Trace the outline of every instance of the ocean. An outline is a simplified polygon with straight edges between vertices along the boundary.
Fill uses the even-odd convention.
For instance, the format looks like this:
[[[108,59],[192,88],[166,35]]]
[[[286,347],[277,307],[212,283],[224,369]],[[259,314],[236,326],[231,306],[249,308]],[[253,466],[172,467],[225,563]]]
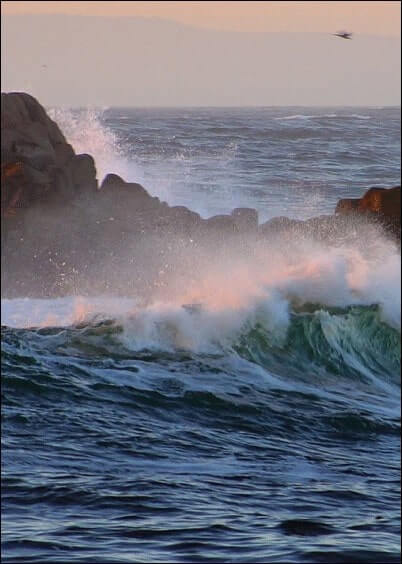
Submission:
[[[375,231],[371,239],[331,246],[317,240],[277,241],[267,251],[248,258],[233,248],[222,265],[205,258],[197,279],[197,292],[167,295],[144,304],[131,297],[70,295],[52,300],[2,299],[2,557],[4,562],[139,563],[397,563],[400,555],[400,248]],[[235,207],[256,207],[261,222],[280,215],[300,220],[332,213],[340,197],[359,197],[371,186],[391,187],[400,184],[400,108],[156,108],[48,109],[76,151],[94,155],[100,181],[107,172],[119,173],[125,180],[141,183],[150,193],[171,205],[184,205],[206,217],[229,212]]]

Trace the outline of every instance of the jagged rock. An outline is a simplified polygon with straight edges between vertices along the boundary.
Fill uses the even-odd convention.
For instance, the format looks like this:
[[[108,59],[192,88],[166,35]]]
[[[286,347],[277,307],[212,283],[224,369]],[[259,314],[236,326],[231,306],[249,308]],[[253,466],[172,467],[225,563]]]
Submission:
[[[397,186],[389,189],[375,187],[371,188],[359,199],[340,199],[335,210],[335,214],[365,214],[370,216],[376,221],[381,224],[390,232],[400,238],[401,194],[401,187]]]
[[[97,197],[100,206],[104,207],[105,210],[107,206],[113,206],[109,210],[113,209],[113,216],[120,218],[124,218],[133,220],[134,215],[143,214],[149,215],[155,212],[155,214],[160,210],[161,204],[159,198],[151,196],[144,187],[137,183],[126,182],[119,176],[115,174],[108,174],[104,179],[99,190]],[[147,224],[152,224],[152,220],[150,217]]]
[[[384,217],[394,220],[398,218],[400,222],[401,204],[401,187],[397,186],[389,189],[381,188],[372,188],[368,190],[360,200],[357,208],[362,211],[366,210],[375,213],[379,213]]]
[[[96,170],[93,159],[88,155],[76,155],[55,122],[50,119],[41,105],[30,95],[23,93],[2,93],[1,134],[2,190],[2,213],[7,216],[21,214],[23,210],[41,202],[63,205],[74,198],[80,192],[97,188]]]

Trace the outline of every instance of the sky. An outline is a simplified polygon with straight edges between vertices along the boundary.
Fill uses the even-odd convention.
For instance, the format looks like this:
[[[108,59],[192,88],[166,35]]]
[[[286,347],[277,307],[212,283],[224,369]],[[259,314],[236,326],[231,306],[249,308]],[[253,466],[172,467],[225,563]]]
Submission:
[[[207,2],[95,2],[42,2],[15,0],[1,2],[1,91],[23,90],[32,94],[45,105],[82,106],[273,106],[282,105],[316,106],[347,105],[353,106],[400,105],[400,2]],[[352,41],[337,38],[332,33],[345,29],[354,33]]]
[[[389,36],[400,36],[400,18],[401,6],[399,1],[332,1],[328,2],[312,1],[308,2],[282,1],[201,1],[197,2],[185,1],[174,2],[168,1],[156,2],[116,1],[43,1],[1,0],[2,14],[28,14],[51,13],[89,15],[158,17],[196,26],[220,30],[265,32],[333,32],[339,29],[346,28],[360,34],[373,34]]]

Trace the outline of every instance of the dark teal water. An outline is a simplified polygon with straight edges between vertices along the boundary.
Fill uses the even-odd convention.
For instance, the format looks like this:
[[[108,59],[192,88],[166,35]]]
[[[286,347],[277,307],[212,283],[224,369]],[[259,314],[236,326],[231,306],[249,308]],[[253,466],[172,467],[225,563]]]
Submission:
[[[400,419],[399,414],[399,332],[380,322],[377,308],[351,308],[334,312],[293,313],[286,340],[276,346],[262,324],[244,327],[233,344],[209,354],[180,350],[135,349],[128,340],[136,338],[117,321],[107,320],[66,328],[26,329],[2,329],[3,472],[3,559],[18,562],[398,562],[400,537],[399,478]],[[324,324],[343,322],[352,336],[341,348],[335,347]]]
[[[68,297],[57,300],[2,300],[2,557],[5,562],[164,562],[206,562],[395,563],[400,561],[400,255],[398,249],[378,236],[374,243],[331,249],[317,241],[300,243],[293,254],[280,246],[246,260],[205,267],[197,294],[201,306],[188,307],[189,295],[138,305],[134,300]],[[85,127],[102,141],[99,160],[105,163],[107,142],[117,143],[114,162],[154,182],[158,173],[172,182],[183,173],[170,201],[208,208],[208,193],[211,197],[211,210],[224,211],[232,201],[265,209],[269,201],[298,217],[306,217],[302,194],[308,193],[308,184],[301,184],[307,169],[319,185],[321,200],[315,200],[311,216],[326,213],[338,197],[363,193],[362,185],[397,183],[397,110],[349,110],[366,118],[341,117],[276,119],[282,117],[313,114],[319,110],[273,110],[264,123],[258,109],[251,120],[250,111],[189,110],[190,119],[172,111],[111,110]],[[212,145],[232,143],[236,135],[238,146],[225,165]],[[176,136],[184,161],[171,157],[168,136]],[[332,152],[341,134],[348,154]],[[94,138],[76,138],[76,143],[92,143]],[[218,197],[231,184],[230,198]],[[275,171],[284,180],[277,184],[272,180]],[[290,144],[295,150],[285,163]]]

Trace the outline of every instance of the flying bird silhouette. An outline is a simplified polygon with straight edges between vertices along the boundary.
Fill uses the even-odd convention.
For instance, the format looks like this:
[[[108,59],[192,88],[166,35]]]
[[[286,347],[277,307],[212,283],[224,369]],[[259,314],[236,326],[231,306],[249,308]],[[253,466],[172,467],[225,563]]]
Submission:
[[[347,32],[343,31],[334,34],[332,35],[345,39],[351,39],[352,34],[351,32]]]

